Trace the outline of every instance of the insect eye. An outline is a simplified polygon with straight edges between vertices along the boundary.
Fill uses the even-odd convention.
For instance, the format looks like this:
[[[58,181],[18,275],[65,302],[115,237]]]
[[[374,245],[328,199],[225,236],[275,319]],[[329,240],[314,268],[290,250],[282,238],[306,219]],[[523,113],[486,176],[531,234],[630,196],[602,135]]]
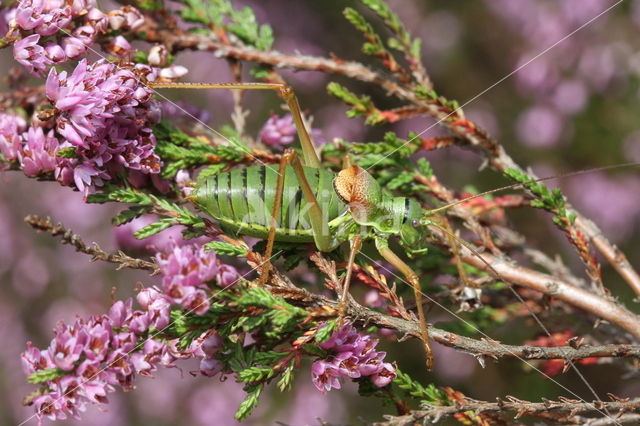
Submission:
[[[420,225],[420,221],[417,219],[413,219],[412,222],[412,226],[414,227],[418,227]]]

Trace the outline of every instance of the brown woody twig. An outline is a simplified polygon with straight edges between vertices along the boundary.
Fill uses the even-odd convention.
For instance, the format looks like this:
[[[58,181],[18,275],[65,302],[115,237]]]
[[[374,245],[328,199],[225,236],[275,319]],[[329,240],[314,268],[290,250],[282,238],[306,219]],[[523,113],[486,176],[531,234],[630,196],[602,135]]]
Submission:
[[[109,253],[104,251],[95,243],[88,247],[81,238],[70,230],[66,228],[61,224],[54,224],[50,218],[45,218],[35,215],[27,215],[24,220],[28,224],[38,231],[42,232],[46,232],[54,236],[62,236],[62,243],[74,246],[76,251],[91,255],[93,260],[99,260],[119,264],[118,269],[127,268],[144,270],[149,271],[155,274],[159,271],[155,263],[131,257],[120,251],[113,253]]]

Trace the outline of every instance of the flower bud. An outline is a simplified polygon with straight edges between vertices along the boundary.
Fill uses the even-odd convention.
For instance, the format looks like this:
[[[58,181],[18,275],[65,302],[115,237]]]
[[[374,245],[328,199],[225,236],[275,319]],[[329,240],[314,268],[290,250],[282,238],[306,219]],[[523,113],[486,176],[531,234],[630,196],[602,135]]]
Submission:
[[[163,67],[167,65],[168,57],[168,52],[167,48],[163,45],[154,45],[149,51],[147,59],[149,65],[160,67]]]

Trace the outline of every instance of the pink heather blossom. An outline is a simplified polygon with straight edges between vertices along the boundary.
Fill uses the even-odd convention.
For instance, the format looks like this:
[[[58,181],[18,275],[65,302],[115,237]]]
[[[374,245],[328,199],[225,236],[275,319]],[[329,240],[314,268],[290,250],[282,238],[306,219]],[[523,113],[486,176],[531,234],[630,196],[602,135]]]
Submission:
[[[131,55],[134,50],[129,43],[123,36],[119,35],[112,40],[107,46],[107,50],[114,55],[120,57],[127,57]]]
[[[18,160],[18,158],[21,147],[21,136],[26,127],[26,122],[21,116],[5,113],[0,113],[0,154],[10,161]]]
[[[14,51],[14,58],[20,63],[29,69],[30,72],[37,74],[42,72],[53,62],[46,56],[46,52],[44,48],[38,44],[41,36],[37,34],[33,34],[16,42],[13,47]]]
[[[44,393],[32,399],[39,419],[46,417],[53,420],[79,417],[89,404],[104,404],[108,402],[107,394],[115,391],[116,384],[126,390],[133,389],[136,375],[152,376],[159,366],[174,367],[177,360],[195,358],[200,360],[200,373],[206,376],[212,376],[222,371],[223,363],[214,359],[223,344],[222,338],[214,331],[206,332],[192,342],[192,347],[186,350],[178,349],[177,340],[159,340],[148,334],[151,330],[162,330],[168,325],[170,308],[169,298],[153,287],[140,292],[138,298],[144,310],[133,310],[131,299],[114,302],[107,315],[93,316],[86,320],[80,318],[70,325],[59,323],[48,349],[40,350],[28,342],[27,349],[22,355],[23,370],[28,375],[57,367],[65,372],[61,376],[44,383]],[[160,324],[157,318],[166,318]]]
[[[73,146],[78,157],[61,161],[55,177],[63,184],[74,183],[77,188],[86,194],[93,191],[115,175],[130,170],[146,175],[160,173],[161,161],[154,151],[156,139],[150,129],[157,119],[152,112],[151,91],[142,84],[136,74],[130,69],[101,60],[90,65],[83,59],[70,75],[52,69],[46,81],[45,94],[59,113],[55,118],[56,132],[63,141],[62,147]]]
[[[72,19],[72,9],[64,1],[58,0],[23,0],[18,3],[16,13],[16,22],[21,29],[26,30],[33,30],[37,33],[43,36],[49,36],[67,28]]]
[[[161,78],[168,79],[175,79],[180,78],[184,76],[188,73],[188,69],[186,67],[178,65],[170,65],[169,67],[161,69],[159,74]]]
[[[223,370],[224,365],[221,361],[214,359],[206,358],[201,360],[199,368],[200,373],[204,376],[208,377],[212,377],[219,373]]]
[[[167,63],[169,54],[168,49],[163,45],[154,45],[149,51],[147,58],[148,63],[152,66],[160,67],[164,67]]]
[[[312,379],[315,386],[320,392],[325,393],[329,391],[333,388],[337,389],[341,388],[340,378],[341,374],[338,368],[329,362],[320,360],[321,361],[315,361],[312,365]]]
[[[312,380],[317,389],[324,393],[334,388],[341,389],[340,378],[347,377],[351,379],[370,376],[374,385],[381,387],[388,385],[395,377],[395,369],[391,364],[382,362],[387,353],[374,350],[379,340],[358,332],[351,324],[345,324],[333,333],[329,339],[318,346],[328,351],[334,355],[326,360],[315,361],[312,366]]]
[[[85,54],[97,36],[107,30],[108,22],[107,16],[96,8],[93,1],[76,0],[72,2],[61,0],[20,0],[15,11],[15,20],[18,29],[23,38],[14,44],[14,56],[16,60],[25,66],[33,73],[39,74],[46,70],[49,65],[62,63]],[[47,42],[46,53],[42,46],[38,44],[43,36]],[[72,36],[68,36],[71,31]]]
[[[25,142],[19,156],[23,171],[28,176],[36,176],[54,171],[58,162],[56,155],[59,147],[59,142],[53,135],[53,130],[50,130],[46,135],[41,127],[31,127],[24,136]]]
[[[280,117],[276,115],[272,115],[265,124],[260,132],[259,138],[264,143],[270,146],[277,147],[289,144],[293,142],[296,134],[296,129],[291,114],[287,114],[286,116]]]
[[[61,63],[66,61],[67,57],[65,52],[63,48],[59,45],[55,43],[48,43],[45,47],[46,54],[49,59],[54,63]]]
[[[130,31],[134,31],[140,28],[144,23],[144,16],[138,10],[131,6],[125,6],[117,10],[112,11],[108,13],[108,19],[111,29],[115,30]]]
[[[237,270],[233,267],[229,265],[225,264],[220,264],[216,276],[216,281],[219,286],[224,289],[234,284],[241,277]]]
[[[99,33],[105,32],[109,24],[107,15],[98,9],[94,7],[89,9],[89,10],[85,17],[85,22],[92,27]]]
[[[178,187],[185,197],[189,196],[193,190],[193,180],[188,170],[182,168],[176,175],[175,179]]]
[[[211,252],[205,252],[204,248],[193,244],[180,247],[176,245],[168,252],[157,254],[156,260],[162,275],[162,291],[171,298],[172,302],[180,305],[199,315],[206,313],[210,305],[207,290],[209,290],[207,283],[215,278],[219,269],[215,253]]]

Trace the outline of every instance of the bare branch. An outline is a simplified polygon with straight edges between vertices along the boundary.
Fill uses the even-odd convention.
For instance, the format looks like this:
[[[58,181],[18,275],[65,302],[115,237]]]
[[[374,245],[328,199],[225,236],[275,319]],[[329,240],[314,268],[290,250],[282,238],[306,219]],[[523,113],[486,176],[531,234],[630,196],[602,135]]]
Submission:
[[[49,218],[45,218],[35,215],[29,215],[23,220],[28,224],[38,231],[48,233],[54,236],[62,236],[62,243],[74,246],[76,251],[84,253],[92,256],[92,260],[101,260],[107,262],[119,264],[118,269],[125,268],[137,269],[149,271],[154,274],[158,272],[158,268],[155,263],[131,257],[120,251],[113,253],[109,253],[104,251],[95,243],[88,247],[81,238],[70,230],[66,228],[61,224],[54,225]]]
[[[496,403],[472,400],[465,398],[463,403],[459,403],[454,406],[430,406],[423,410],[417,410],[403,416],[385,416],[387,421],[375,424],[379,426],[391,426],[410,425],[416,422],[426,423],[469,411],[479,414],[509,411],[516,413],[516,419],[525,416],[543,417],[547,418],[555,413],[554,419],[561,422],[575,424],[578,419],[576,414],[598,411],[612,413],[610,417],[599,419],[592,423],[583,422],[587,419],[582,418],[580,424],[601,425],[612,423],[602,423],[601,420],[613,421],[618,420],[614,414],[640,410],[640,399],[624,401],[620,400],[605,402],[595,401],[591,403],[574,400],[565,399],[558,401],[545,400],[541,402],[532,402],[520,400],[516,398],[508,396],[506,401],[500,400]],[[635,414],[632,418],[638,419]]]
[[[529,360],[538,359],[560,359],[573,360],[594,357],[621,357],[640,358],[640,345],[622,345],[618,344],[594,346],[586,345],[576,348],[570,346],[554,347],[542,347],[519,345],[509,345],[487,340],[478,340],[460,335],[430,326],[429,331],[431,337],[437,342],[460,351],[476,356],[484,356],[496,359],[505,358],[520,358]],[[357,323],[377,326],[394,330],[403,335],[420,336],[420,329],[417,320],[408,320],[387,315],[362,306],[350,299],[347,309],[347,316]],[[281,295],[297,306],[308,307],[328,307],[336,312],[324,310],[329,316],[335,316],[339,302],[330,299],[299,288],[288,288],[284,290],[272,286],[271,290],[274,294]]]

